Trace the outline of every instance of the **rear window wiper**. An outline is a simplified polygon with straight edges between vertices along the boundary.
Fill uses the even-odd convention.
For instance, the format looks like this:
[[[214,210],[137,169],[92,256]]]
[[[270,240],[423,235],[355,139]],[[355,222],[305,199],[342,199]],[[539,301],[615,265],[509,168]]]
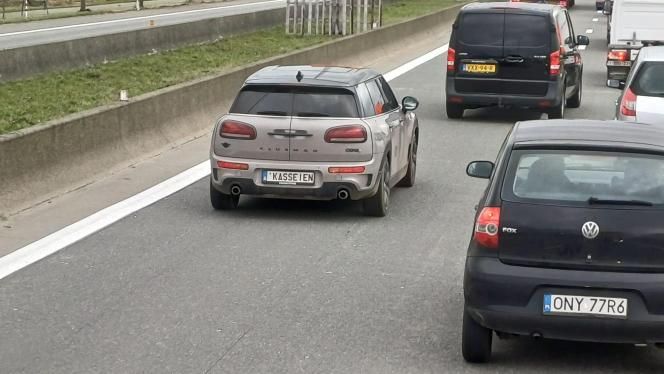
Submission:
[[[287,112],[283,111],[259,111],[255,113],[259,115],[266,115],[283,116],[287,116],[288,114]]]
[[[590,197],[587,202],[592,205],[596,204],[615,205],[622,205],[645,206],[651,206],[655,205],[652,202],[643,200],[632,200],[610,199],[602,199],[595,197]]]

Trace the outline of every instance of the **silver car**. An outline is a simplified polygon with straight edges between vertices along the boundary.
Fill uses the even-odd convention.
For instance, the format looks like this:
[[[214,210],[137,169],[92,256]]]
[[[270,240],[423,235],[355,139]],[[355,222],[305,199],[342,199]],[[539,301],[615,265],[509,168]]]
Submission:
[[[654,46],[641,49],[626,81],[623,92],[616,103],[616,119],[627,121],[664,125],[664,46]]]
[[[363,200],[365,214],[373,216],[386,216],[389,206],[390,190],[394,185],[412,186],[415,181],[419,129],[417,116],[413,112],[419,105],[415,98],[405,97],[400,105],[386,80],[374,70],[336,67],[292,66],[272,66],[260,70],[247,79],[236,98],[229,112],[218,120],[214,128],[210,154],[211,163],[210,196],[214,209],[232,209],[237,207],[240,195],[280,198],[327,200],[339,199]]]

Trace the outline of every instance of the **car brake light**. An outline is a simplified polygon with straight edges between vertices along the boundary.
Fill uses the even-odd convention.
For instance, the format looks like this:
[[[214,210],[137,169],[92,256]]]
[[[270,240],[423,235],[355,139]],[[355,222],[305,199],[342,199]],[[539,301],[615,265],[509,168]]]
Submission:
[[[563,7],[567,7],[568,5],[568,1],[566,0],[560,0],[559,3],[560,6]]]
[[[475,228],[474,237],[475,241],[482,246],[487,248],[494,249],[498,248],[499,240],[498,230],[500,222],[500,207],[484,207],[478,217]]]
[[[454,72],[455,70],[456,51],[452,48],[448,48],[447,57],[447,71],[450,72]]]
[[[620,110],[622,115],[634,117],[637,115],[636,110],[636,103],[637,97],[631,88],[627,88],[622,98]]]
[[[553,51],[550,55],[549,61],[550,67],[550,75],[553,76],[557,76],[560,74],[561,68],[561,50]]]
[[[326,142],[331,143],[364,143],[367,139],[367,132],[364,126],[358,125],[349,125],[345,126],[341,126],[328,129],[325,134],[324,138]]]
[[[630,57],[628,51],[626,50],[610,50],[608,53],[608,60],[627,61],[629,61]]]
[[[220,136],[224,138],[237,139],[251,140],[255,139],[257,134],[256,129],[252,126],[248,124],[242,122],[231,120],[227,120],[222,122],[219,132]]]
[[[365,167],[363,166],[356,166],[354,167],[330,167],[328,168],[328,172],[332,174],[360,174],[365,172]]]
[[[239,163],[223,161],[217,161],[217,164],[218,168],[236,170],[247,170],[249,169],[249,165],[244,163]]]

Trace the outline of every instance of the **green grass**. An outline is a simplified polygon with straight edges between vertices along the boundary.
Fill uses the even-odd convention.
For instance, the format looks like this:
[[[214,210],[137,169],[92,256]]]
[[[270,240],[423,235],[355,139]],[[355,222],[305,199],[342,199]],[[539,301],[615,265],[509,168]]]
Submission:
[[[331,38],[327,36],[293,36],[285,35],[282,27],[228,38],[212,43],[185,47],[152,55],[145,55],[128,58],[113,62],[65,72],[50,73],[14,82],[0,83],[0,134],[8,133],[68,115],[118,101],[120,90],[126,89],[132,97],[216,73],[273,56],[318,44]],[[384,7],[384,25],[440,10],[458,2],[454,0],[400,0]]]

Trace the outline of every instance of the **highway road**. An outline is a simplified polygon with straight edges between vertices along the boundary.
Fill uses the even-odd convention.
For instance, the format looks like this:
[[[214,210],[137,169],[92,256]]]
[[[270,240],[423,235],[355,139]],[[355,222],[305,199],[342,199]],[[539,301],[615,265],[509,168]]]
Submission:
[[[460,352],[463,262],[476,204],[487,182],[465,177],[465,165],[473,159],[493,159],[504,137],[515,121],[540,118],[540,114],[514,110],[483,109],[471,111],[463,120],[451,121],[444,117],[442,81],[444,77],[443,58],[437,57],[391,81],[399,96],[414,95],[420,99],[421,142],[417,185],[411,189],[398,189],[393,192],[390,217],[375,220],[362,216],[360,204],[349,202],[302,202],[243,199],[239,211],[214,212],[207,199],[208,183],[206,178],[0,281],[0,372],[5,373],[504,373],[526,372],[642,373],[664,371],[664,351],[648,347],[530,340],[494,340],[494,362],[476,367],[463,362]],[[604,19],[595,13],[592,1],[582,0],[572,12],[577,32],[591,31],[592,44],[585,52],[584,98],[581,108],[568,110],[568,118],[610,119],[617,92],[604,86]]]
[[[161,26],[190,22],[207,19],[279,8],[285,8],[285,0],[239,0],[226,3],[205,4],[188,6],[183,8],[145,10],[140,12],[134,12],[77,17],[20,23],[0,25],[0,49],[8,49],[84,38]],[[154,21],[154,26],[150,26],[150,21]]]

